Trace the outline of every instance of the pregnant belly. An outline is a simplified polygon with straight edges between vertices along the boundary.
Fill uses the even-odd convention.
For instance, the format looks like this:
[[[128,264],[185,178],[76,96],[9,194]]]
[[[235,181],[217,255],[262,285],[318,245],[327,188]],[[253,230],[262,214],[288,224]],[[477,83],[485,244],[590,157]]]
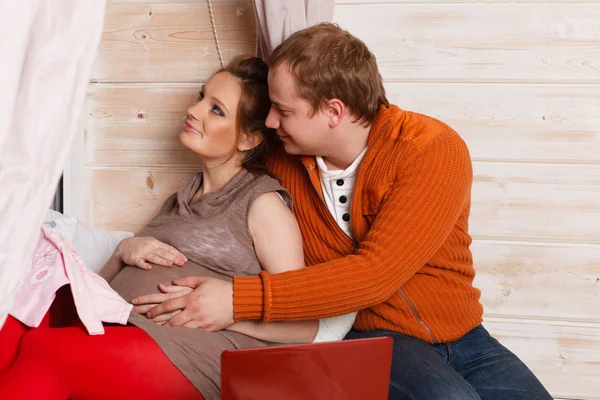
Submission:
[[[169,267],[165,267],[154,265],[152,269],[146,270],[131,266],[126,266],[113,280],[110,284],[112,288],[128,302],[138,296],[156,293],[161,293],[157,286],[160,284],[171,285],[173,280],[190,276],[206,276],[231,281],[231,278],[224,275],[218,274],[206,268],[191,262],[187,262],[184,266],[180,267],[176,266]]]

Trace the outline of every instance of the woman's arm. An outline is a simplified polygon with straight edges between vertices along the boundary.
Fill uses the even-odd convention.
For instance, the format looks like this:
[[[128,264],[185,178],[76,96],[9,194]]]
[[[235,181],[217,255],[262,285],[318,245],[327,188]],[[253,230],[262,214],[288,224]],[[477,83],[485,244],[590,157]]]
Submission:
[[[109,284],[114,278],[121,270],[125,265],[116,250],[99,272],[98,275],[105,279]]]
[[[270,192],[259,197],[250,208],[248,222],[258,260],[265,271],[269,273],[276,273],[304,268],[304,259],[301,232],[294,216],[290,210],[275,192]],[[285,343],[311,343],[315,338],[320,325],[318,320],[262,323],[254,321],[244,321],[231,325],[228,330],[234,331],[266,341]]]
[[[256,321],[242,321],[235,323],[226,329],[269,342],[282,343],[312,343],[316,337],[319,326],[319,320],[309,320],[305,321],[295,321],[277,322],[263,323]]]

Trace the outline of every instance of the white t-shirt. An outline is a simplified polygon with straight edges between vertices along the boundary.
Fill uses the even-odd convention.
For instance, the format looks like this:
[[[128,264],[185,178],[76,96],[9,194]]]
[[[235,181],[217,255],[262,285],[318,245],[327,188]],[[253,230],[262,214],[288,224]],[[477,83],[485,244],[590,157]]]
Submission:
[[[350,166],[344,170],[329,170],[326,165],[322,157],[316,157],[318,170],[324,197],[327,207],[341,229],[352,239],[354,239],[351,229],[350,214],[352,197],[354,190],[358,168],[366,152],[366,148],[358,156]]]
[[[354,240],[351,228],[351,220],[350,222],[352,197],[354,190],[358,168],[366,152],[366,148],[359,155],[351,165],[344,170],[329,170],[321,156],[316,158],[319,174],[324,197],[327,207],[339,226],[350,238]],[[321,342],[342,340],[352,327],[356,317],[357,312],[319,320],[319,329],[314,342]]]

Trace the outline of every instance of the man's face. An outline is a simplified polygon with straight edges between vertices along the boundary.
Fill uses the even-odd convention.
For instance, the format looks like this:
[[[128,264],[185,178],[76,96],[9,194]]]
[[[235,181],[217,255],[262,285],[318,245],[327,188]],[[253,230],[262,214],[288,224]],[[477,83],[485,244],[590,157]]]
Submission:
[[[328,119],[325,111],[319,109],[314,115],[310,102],[299,96],[296,86],[295,79],[289,70],[287,64],[281,64],[270,70],[268,79],[269,87],[269,96],[273,104],[265,122],[267,127],[275,129],[286,150],[289,154],[319,156],[326,155],[328,146],[327,139]]]

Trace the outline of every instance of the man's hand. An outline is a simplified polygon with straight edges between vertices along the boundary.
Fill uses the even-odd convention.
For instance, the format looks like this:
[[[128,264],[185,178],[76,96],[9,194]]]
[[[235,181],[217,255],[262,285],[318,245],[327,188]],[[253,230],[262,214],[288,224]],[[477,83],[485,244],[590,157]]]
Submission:
[[[176,327],[180,326],[194,328],[198,328],[208,331],[215,331],[223,329],[233,324],[233,283],[218,279],[206,277],[188,277],[172,281],[175,286],[193,288],[193,291],[186,295],[168,300],[150,309],[145,316],[150,319],[154,319],[164,314],[172,313],[181,310],[181,312],[171,318],[165,325]]]
[[[174,286],[159,284],[159,288],[162,293],[153,294],[140,296],[132,300],[132,304],[136,305],[132,309],[139,314],[146,314],[148,310],[167,300],[174,298],[183,296],[191,292],[193,289],[183,286]],[[182,310],[177,310],[170,313],[161,314],[151,320],[151,321],[161,325],[163,324],[179,313]]]
[[[174,265],[182,266],[187,262],[187,258],[175,248],[151,237],[133,237],[124,239],[120,242],[115,251],[115,256],[122,260],[125,264],[137,266],[142,269],[148,270],[152,268],[151,263],[167,267]]]

